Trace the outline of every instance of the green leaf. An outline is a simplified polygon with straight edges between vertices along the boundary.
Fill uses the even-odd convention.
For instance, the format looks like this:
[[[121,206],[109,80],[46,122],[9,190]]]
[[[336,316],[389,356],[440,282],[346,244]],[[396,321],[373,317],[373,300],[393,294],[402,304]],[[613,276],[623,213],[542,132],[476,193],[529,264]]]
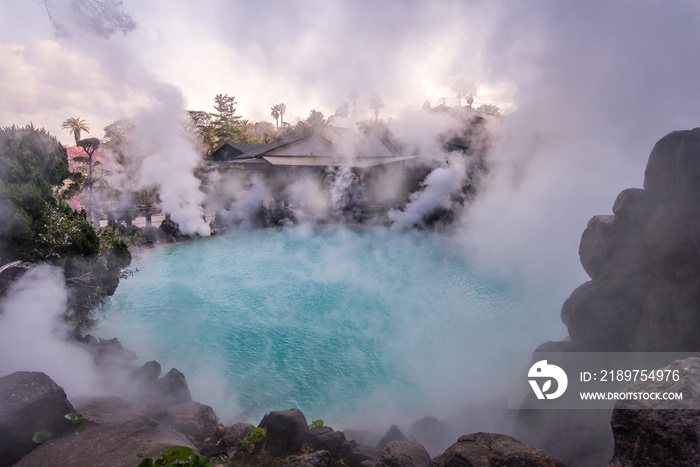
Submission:
[[[211,463],[209,459],[207,457],[194,454],[189,457],[188,461],[190,467],[211,467]]]
[[[32,441],[37,444],[41,444],[43,443],[52,437],[52,433],[49,432],[44,430],[40,430],[42,431],[38,431],[32,436]]]
[[[182,461],[186,461],[194,452],[191,448],[183,446],[172,446],[168,448],[165,454],[161,454],[167,462],[171,463],[177,460]]]
[[[137,467],[154,467],[155,465],[153,459],[149,457],[146,457],[139,463]]]
[[[63,416],[74,424],[77,424],[84,421],[90,420],[89,418],[81,416],[74,412],[69,413]]]

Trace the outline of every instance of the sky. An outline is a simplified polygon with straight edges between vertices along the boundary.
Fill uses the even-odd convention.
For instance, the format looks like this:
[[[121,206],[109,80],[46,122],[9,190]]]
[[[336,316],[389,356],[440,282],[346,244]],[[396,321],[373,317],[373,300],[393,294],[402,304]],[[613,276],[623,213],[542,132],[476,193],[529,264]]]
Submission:
[[[125,0],[122,5],[138,26],[126,35],[117,32],[108,40],[91,35],[73,18],[69,0],[52,0],[56,15],[72,33],[70,38],[56,38],[43,3],[0,0],[0,125],[33,123],[46,128],[66,144],[72,136],[59,125],[70,116],[84,118],[91,127],[90,136],[103,137],[102,128],[117,119],[142,113],[168,95],[184,109],[213,111],[213,97],[220,92],[235,96],[244,119],[273,121],[269,107],[284,101],[287,107],[286,122],[306,118],[313,108],[329,116],[355,89],[359,92],[358,113],[371,116],[366,97],[376,90],[386,104],[379,117],[392,122],[397,135],[412,132],[411,121],[424,103],[455,96],[449,89],[460,78],[474,84],[476,104],[498,104],[507,113],[495,135],[492,174],[465,222],[472,229],[464,247],[498,270],[520,270],[537,266],[548,275],[581,278],[577,255],[579,237],[591,215],[609,213],[616,195],[624,188],[642,186],[645,163],[653,144],[671,130],[694,128],[700,120],[700,3],[693,1],[622,0],[574,2],[548,1],[382,0],[233,1],[227,0],[149,2]]]

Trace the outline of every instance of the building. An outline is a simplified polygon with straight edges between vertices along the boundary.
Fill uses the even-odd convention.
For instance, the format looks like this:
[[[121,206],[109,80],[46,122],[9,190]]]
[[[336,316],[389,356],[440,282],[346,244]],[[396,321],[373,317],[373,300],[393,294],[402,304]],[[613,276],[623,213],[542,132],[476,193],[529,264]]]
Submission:
[[[298,169],[314,169],[334,167],[345,167],[360,170],[393,164],[413,159],[418,156],[405,156],[387,134],[371,129],[362,133],[343,128],[329,127],[321,133],[288,137],[269,144],[226,143],[212,154],[211,158],[223,168],[248,172],[268,173]]]

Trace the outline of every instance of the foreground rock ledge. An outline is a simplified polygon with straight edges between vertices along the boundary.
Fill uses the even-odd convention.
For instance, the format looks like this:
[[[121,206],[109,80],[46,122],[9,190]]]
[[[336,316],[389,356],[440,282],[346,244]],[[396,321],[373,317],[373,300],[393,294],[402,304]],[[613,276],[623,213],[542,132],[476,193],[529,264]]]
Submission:
[[[456,443],[451,446],[439,457],[438,467],[453,467],[464,466],[483,467],[500,466],[539,467],[567,467],[563,461],[553,458],[543,451],[525,444],[512,437],[502,434],[480,433],[461,436]]]

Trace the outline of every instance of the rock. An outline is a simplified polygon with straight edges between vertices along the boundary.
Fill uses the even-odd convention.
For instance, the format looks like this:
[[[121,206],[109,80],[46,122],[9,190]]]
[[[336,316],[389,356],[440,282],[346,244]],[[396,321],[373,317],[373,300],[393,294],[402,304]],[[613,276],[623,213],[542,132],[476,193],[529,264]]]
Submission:
[[[68,400],[63,389],[44,373],[38,372],[16,372],[0,378],[0,465],[12,465],[39,445],[31,441],[35,433],[42,430],[50,432],[55,437],[71,428],[72,424],[66,419],[65,415],[76,411]]]
[[[115,398],[98,398],[78,407],[78,413],[91,419],[80,424],[61,436],[50,439],[17,463],[15,467],[55,466],[132,467],[139,464],[144,457],[160,458],[159,453],[174,445],[193,447],[184,435],[168,429],[158,427],[155,421],[133,410],[128,402]]]
[[[682,264],[689,260],[697,260],[697,250],[691,236],[691,225],[688,221],[697,217],[695,206],[688,206],[675,203],[663,203],[656,206],[650,215],[644,227],[642,235],[644,241],[647,246],[658,254],[664,257],[667,263],[671,261]]]
[[[700,410],[688,408],[675,410],[665,409],[654,409],[656,401],[634,401],[636,409],[629,409],[629,402],[618,401],[611,417],[611,425],[615,442],[614,453],[609,465],[614,467],[631,466],[653,466],[657,465],[694,466],[700,465]],[[633,383],[627,390],[631,392],[683,392],[683,402],[678,401],[682,406],[693,407],[700,396],[700,358],[688,358],[680,361],[675,361],[662,369],[680,372],[679,381],[650,381]]]
[[[200,449],[206,445],[217,444],[219,440],[223,437],[223,427],[220,427],[217,416],[211,407],[197,402],[186,402],[169,406],[167,410],[171,425],[175,430],[185,435]]]
[[[563,467],[567,466],[561,461],[551,457],[545,452],[525,444],[507,435],[486,433],[476,433],[460,437],[456,443],[451,446],[440,456],[439,467],[467,466],[480,467],[500,466],[541,467]]]
[[[90,352],[97,365],[103,368],[115,369],[132,368],[137,355],[133,352],[125,349],[117,338],[107,339],[96,339],[91,336],[86,336],[82,343],[84,348]]]
[[[384,448],[384,447],[388,442],[398,440],[404,441],[408,439],[406,437],[396,425],[392,425],[387,432],[380,440],[377,444],[376,447],[380,449]]]
[[[426,449],[419,444],[410,441],[402,440],[395,440],[387,443],[384,447],[380,461],[390,467],[431,467],[431,459]]]
[[[156,381],[156,385],[162,397],[158,397],[159,401],[162,405],[169,405],[184,402],[191,402],[192,400],[186,379],[183,373],[174,368],[172,368],[167,374]]]
[[[612,410],[563,410],[520,410],[512,430],[513,436],[522,442],[543,450],[551,456],[573,465],[582,466],[596,466],[605,465],[613,454],[613,440],[610,428],[610,417]]]
[[[147,384],[155,383],[161,374],[161,365],[156,361],[149,361],[134,371],[133,374],[134,379]]]
[[[346,459],[350,467],[355,467],[364,461],[378,462],[380,459],[382,454],[382,450],[376,447],[359,444],[353,441],[345,443],[341,449],[341,456]]]
[[[536,353],[543,352],[570,352],[575,351],[575,346],[571,341],[570,336],[560,341],[548,341],[538,346],[535,350]]]
[[[172,220],[167,213],[165,219],[163,220],[158,228],[158,237],[164,241],[173,242],[181,240],[185,237],[183,235],[179,229],[179,225]]]
[[[376,445],[382,437],[379,433],[349,428],[342,430],[347,440],[355,440],[358,444],[371,445]]]
[[[641,231],[649,216],[655,203],[648,191],[643,189],[635,188],[629,188],[620,192],[613,205],[612,210],[615,216],[616,221],[623,226],[625,233],[632,234]]]
[[[281,449],[291,451],[298,451],[301,447],[304,440],[309,430],[307,422],[303,414],[300,410],[295,408],[282,411],[272,411],[264,417],[259,426],[267,428],[266,448],[271,449]]]
[[[319,450],[327,450],[333,458],[339,457],[341,448],[346,441],[344,432],[334,431],[331,427],[325,426],[311,428],[305,438],[305,443],[314,449]]]
[[[584,269],[589,276],[594,280],[599,275],[605,265],[620,249],[619,243],[615,234],[614,224],[615,216],[605,215],[599,215],[591,218],[581,238],[579,249],[579,254],[581,263]]]
[[[635,345],[636,331],[637,324],[641,318],[648,284],[644,279],[616,279],[603,281],[589,281],[575,290],[562,306],[562,320],[567,326],[572,342],[579,351],[627,351],[638,350]]]
[[[440,421],[436,418],[432,416],[428,416],[416,421],[411,426],[409,432],[412,438],[426,448],[429,453],[441,453],[450,445],[452,440],[450,438],[445,424]]]
[[[330,465],[331,455],[328,451],[323,450],[308,454],[297,456],[290,456],[284,461],[283,466],[288,467],[324,467]]]
[[[645,171],[644,188],[657,199],[664,200],[683,197],[696,202],[700,193],[700,129],[696,128],[692,130],[675,131],[667,135],[657,142],[651,152]]]
[[[249,423],[240,422],[224,428],[223,437],[224,444],[228,447],[236,447],[240,446],[241,441],[246,437],[248,433],[252,432],[255,426]]]

